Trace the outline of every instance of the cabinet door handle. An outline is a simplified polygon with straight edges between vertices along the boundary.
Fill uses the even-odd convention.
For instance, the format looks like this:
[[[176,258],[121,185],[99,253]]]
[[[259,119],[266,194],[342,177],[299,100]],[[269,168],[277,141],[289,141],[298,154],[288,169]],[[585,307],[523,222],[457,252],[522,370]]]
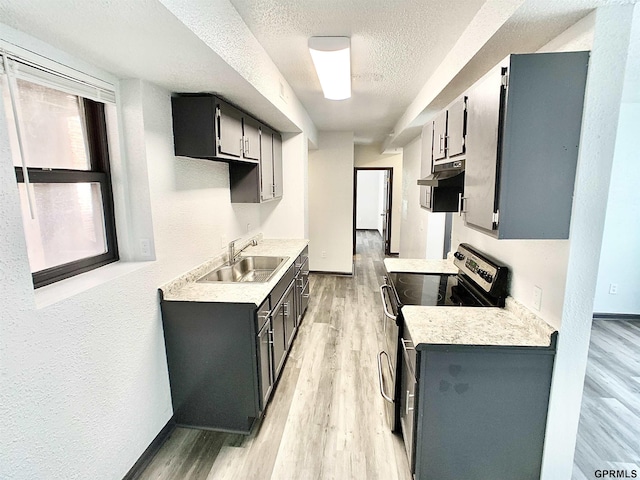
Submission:
[[[458,211],[460,216],[461,216],[466,213],[466,208],[465,210],[467,197],[463,197],[461,192],[460,194],[459,192],[459,200]]]
[[[406,395],[405,414],[407,415],[412,411],[414,410],[414,406],[410,407],[409,406],[410,400],[414,398],[414,394],[410,394],[410,390],[406,390]]]
[[[242,154],[244,151],[244,145],[243,145],[244,143],[242,138],[240,138],[240,153]]]
[[[444,149],[443,146],[444,135],[442,134],[440,134],[439,137],[439,152],[442,153]]]
[[[389,364],[389,368],[391,369],[391,363],[388,355],[385,351],[381,351],[378,356],[377,362],[378,366],[379,381],[379,385],[380,393],[384,399],[390,403],[394,403],[393,398],[390,397],[385,393],[383,383],[382,367],[382,363],[381,359],[382,355],[385,355]]]
[[[289,302],[287,302],[283,305],[284,314],[287,318],[289,315]]]
[[[380,294],[382,299],[383,309],[385,316],[395,321],[397,320],[397,316],[391,314],[388,310],[386,306],[386,302],[384,294],[384,289],[386,288],[390,288],[390,286],[386,284],[385,284],[381,286],[380,287]]]
[[[307,298],[307,300],[310,296],[310,294],[303,294],[301,295],[303,298]]]

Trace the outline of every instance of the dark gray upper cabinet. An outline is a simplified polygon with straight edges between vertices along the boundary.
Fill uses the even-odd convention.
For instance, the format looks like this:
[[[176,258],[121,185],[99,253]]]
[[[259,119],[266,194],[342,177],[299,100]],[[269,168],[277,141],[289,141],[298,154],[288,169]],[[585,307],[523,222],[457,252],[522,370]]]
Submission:
[[[427,177],[433,172],[433,149],[440,150],[440,143],[444,144],[446,135],[439,134],[437,139],[433,129],[438,128],[440,132],[449,130],[449,134],[452,135],[452,130],[459,131],[459,134],[453,135],[456,139],[454,143],[459,146],[456,151],[461,148],[464,152],[464,137],[463,132],[464,126],[460,119],[464,119],[464,101],[456,101],[449,109],[442,112],[434,122],[428,122],[423,126],[421,140],[421,166],[420,179]],[[459,210],[460,197],[463,191],[464,174],[460,174],[450,178],[439,180],[439,186],[420,186],[420,206],[432,212],[455,212]],[[449,162],[446,155],[440,161],[445,163]],[[448,123],[444,121],[444,128],[442,122],[448,118]]]
[[[258,121],[245,115],[243,118],[243,150],[242,154],[244,159],[256,161],[260,160],[261,147],[260,130],[261,126]]]
[[[443,110],[435,119],[433,122],[433,139],[432,152],[433,160],[439,160],[446,157],[446,148],[447,126],[447,111]]]
[[[458,160],[465,151],[466,115],[466,97],[464,96],[457,99],[452,103],[435,118],[433,122],[433,134],[431,146],[432,159],[436,163],[445,163],[449,161]]]
[[[243,157],[243,122],[242,113],[233,107],[219,100],[216,103],[216,114],[218,127],[216,130],[216,144],[217,148],[216,152],[218,157],[227,157],[235,159],[239,159]]]
[[[256,119],[217,97],[203,94],[182,94],[172,98],[172,107],[175,155],[229,162],[230,187],[232,203],[258,203],[282,197],[283,192],[282,151],[282,141],[279,133],[262,124]]]
[[[449,106],[448,113],[446,145],[448,157],[454,157],[465,153],[465,139],[466,117],[466,97],[459,99]]]
[[[229,167],[230,177],[231,199],[232,203],[258,203],[268,201],[282,197],[282,150],[280,134],[265,126],[261,126],[261,134],[260,138],[261,152],[259,164],[246,164],[238,162],[231,163]]]
[[[243,129],[243,113],[238,109],[214,96],[208,95],[180,95],[172,98],[172,107],[174,142],[175,155],[227,161],[242,161],[244,148]]]
[[[274,131],[273,138],[273,164],[274,186],[274,198],[281,198],[283,195],[283,166],[282,143],[282,138],[280,134]]]
[[[273,131],[266,127],[262,127],[261,146],[260,179],[260,197],[262,201],[271,200],[274,196],[274,167],[273,163],[274,159],[273,144]]]
[[[502,239],[568,239],[587,71],[590,52],[563,52],[534,54],[512,55],[477,82],[469,91],[465,178],[463,210],[466,224]]]

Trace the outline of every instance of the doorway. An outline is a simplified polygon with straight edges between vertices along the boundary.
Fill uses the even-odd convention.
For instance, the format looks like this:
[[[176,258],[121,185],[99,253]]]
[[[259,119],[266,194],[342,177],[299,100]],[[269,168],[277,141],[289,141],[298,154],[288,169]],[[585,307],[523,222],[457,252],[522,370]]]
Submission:
[[[353,248],[353,254],[356,254],[356,230],[377,230],[382,238],[383,252],[386,256],[391,254],[392,195],[393,183],[393,168],[363,167],[355,167],[354,172]]]

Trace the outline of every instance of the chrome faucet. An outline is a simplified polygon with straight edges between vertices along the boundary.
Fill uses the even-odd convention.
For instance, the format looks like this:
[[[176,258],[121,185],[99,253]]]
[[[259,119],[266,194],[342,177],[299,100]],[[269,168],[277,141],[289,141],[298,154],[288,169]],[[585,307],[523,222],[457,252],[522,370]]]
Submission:
[[[250,245],[255,246],[259,243],[255,237],[247,242],[243,247],[236,251],[235,243],[242,238],[237,238],[229,243],[228,248],[229,264],[233,265],[240,254],[243,251]]]

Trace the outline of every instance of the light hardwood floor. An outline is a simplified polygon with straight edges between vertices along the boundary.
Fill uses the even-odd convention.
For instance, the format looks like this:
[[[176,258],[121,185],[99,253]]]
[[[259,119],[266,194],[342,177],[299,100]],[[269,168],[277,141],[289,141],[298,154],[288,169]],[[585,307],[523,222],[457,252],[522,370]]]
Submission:
[[[631,470],[635,469],[640,479],[640,321],[618,320],[594,320],[587,367],[575,457],[573,480],[590,480],[596,478],[595,470],[627,470],[631,475]]]
[[[357,236],[357,250],[354,276],[311,275],[311,300],[293,347],[264,419],[249,437],[181,428],[176,428],[149,465],[138,478],[142,480],[267,480],[362,479],[407,480],[411,478],[402,439],[390,432],[385,422],[383,400],[378,393],[376,357],[382,337],[380,326],[381,305],[378,290],[383,272],[382,240],[378,232],[358,231]]]

